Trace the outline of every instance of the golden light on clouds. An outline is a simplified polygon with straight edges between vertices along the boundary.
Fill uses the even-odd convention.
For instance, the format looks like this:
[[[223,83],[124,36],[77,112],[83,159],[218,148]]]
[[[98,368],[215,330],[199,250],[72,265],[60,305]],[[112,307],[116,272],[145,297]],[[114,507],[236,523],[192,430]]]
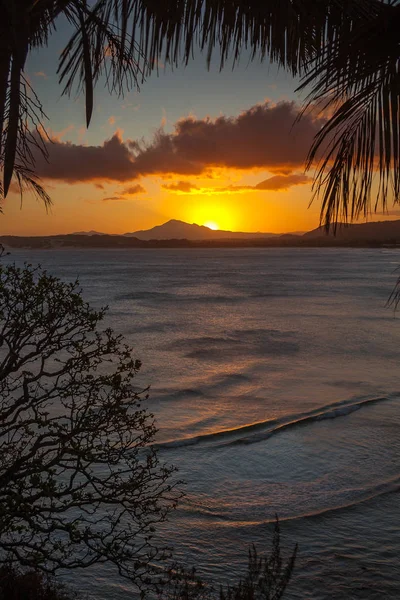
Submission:
[[[137,141],[135,135],[124,138],[121,128],[105,139],[102,133],[91,144],[83,143],[76,125],[72,124],[65,127],[46,144],[49,154],[49,162],[40,155],[36,156],[36,171],[47,186],[54,185],[54,204],[51,217],[43,219],[42,208],[29,203],[29,220],[20,220],[18,201],[7,204],[7,215],[1,219],[4,233],[62,233],[94,229],[108,233],[122,233],[150,228],[172,219],[203,225],[215,230],[284,232],[310,229],[318,225],[318,210],[307,211],[311,194],[309,177],[303,174],[304,160],[314,135],[319,131],[321,124],[315,117],[304,116],[296,127],[296,136],[292,135],[292,126],[298,114],[298,107],[293,102],[283,101],[276,104],[267,101],[249,107],[237,115],[200,118],[190,116],[180,118],[166,130],[160,131],[146,142]],[[113,113],[108,119],[113,128],[123,116]],[[25,215],[28,206],[24,200]]]

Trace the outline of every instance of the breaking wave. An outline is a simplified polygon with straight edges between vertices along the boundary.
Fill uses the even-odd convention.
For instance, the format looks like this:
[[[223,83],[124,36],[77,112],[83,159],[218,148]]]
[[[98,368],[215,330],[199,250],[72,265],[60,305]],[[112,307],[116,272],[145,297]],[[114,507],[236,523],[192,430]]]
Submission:
[[[312,510],[310,512],[288,515],[279,514],[279,519],[280,523],[295,521],[321,518],[340,511],[349,510],[363,504],[374,500],[382,496],[400,491],[400,475],[378,483],[372,487],[351,490],[358,495],[350,500],[344,501],[334,505]],[[222,526],[231,527],[257,527],[274,523],[276,519],[272,517],[267,519],[245,520],[240,520],[233,518],[227,513],[217,511],[207,508],[202,508],[188,504],[184,507],[180,507],[180,511],[197,514],[208,520],[212,520]]]
[[[394,399],[399,396],[389,395],[388,396],[372,397],[342,401],[331,404],[303,413],[293,414],[281,419],[270,419],[233,428],[186,438],[155,444],[158,449],[170,449],[186,447],[202,444],[216,446],[225,446],[255,443],[266,440],[270,437],[289,429],[324,420],[346,416],[366,406]]]

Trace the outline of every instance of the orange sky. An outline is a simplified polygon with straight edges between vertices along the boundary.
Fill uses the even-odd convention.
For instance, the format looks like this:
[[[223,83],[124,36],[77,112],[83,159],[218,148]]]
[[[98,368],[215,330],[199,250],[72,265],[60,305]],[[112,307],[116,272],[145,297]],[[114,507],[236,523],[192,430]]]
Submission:
[[[31,235],[46,235],[93,229],[107,233],[122,233],[150,228],[173,218],[196,224],[215,223],[219,229],[238,231],[254,231],[279,232],[308,230],[318,225],[319,212],[317,204],[309,209],[310,185],[297,186],[286,191],[265,191],[217,192],[206,187],[187,193],[167,191],[153,181],[145,181],[147,192],[136,197],[110,195],[116,192],[115,185],[105,182],[102,192],[91,184],[51,184],[47,186],[53,200],[53,206],[47,214],[44,206],[29,196],[25,197],[21,209],[19,196],[11,193],[5,203],[2,219],[2,234]],[[213,186],[226,187],[225,179],[213,181]],[[247,182],[255,177],[248,175],[240,180]]]
[[[150,228],[173,218],[199,224],[213,222],[221,229],[237,231],[289,232],[311,230],[319,225],[319,206],[317,201],[310,206],[312,173],[304,174],[304,163],[312,141],[324,121],[315,114],[307,114],[294,126],[302,101],[292,92],[298,83],[285,73],[265,64],[243,62],[233,71],[226,69],[221,72],[214,64],[208,72],[203,57],[196,57],[187,68],[152,76],[142,87],[123,98],[112,96],[100,85],[96,88],[94,117],[88,131],[84,126],[84,103],[82,97],[61,98],[57,75],[57,57],[62,44],[59,38],[68,34],[60,26],[48,49],[30,56],[27,74],[42,101],[49,119],[45,124],[52,140],[46,144],[49,154],[48,162],[37,154],[36,170],[53,201],[52,209],[47,214],[43,205],[26,194],[21,209],[20,196],[14,190],[8,194],[0,217],[0,234],[42,235],[94,230],[109,233],[121,233]]]
[[[58,133],[51,133],[52,141],[47,144],[49,153],[48,161],[37,155],[36,169],[53,201],[52,209],[47,213],[41,203],[26,195],[21,209],[19,196],[14,186],[4,205],[4,214],[1,218],[2,234],[43,235],[94,229],[106,233],[121,233],[149,228],[173,218],[199,224],[212,222],[221,229],[240,231],[286,232],[312,229],[318,225],[319,210],[317,204],[308,209],[311,193],[311,177],[304,174],[303,165],[307,149],[319,125],[312,116],[304,118],[296,133],[291,130],[299,107],[292,102],[284,101],[276,103],[267,100],[241,111],[238,115],[198,118],[192,115],[178,119],[168,127],[162,123],[148,140],[135,140],[116,127],[115,119],[108,119],[115,130],[99,142],[77,141],[75,127],[71,126]]]

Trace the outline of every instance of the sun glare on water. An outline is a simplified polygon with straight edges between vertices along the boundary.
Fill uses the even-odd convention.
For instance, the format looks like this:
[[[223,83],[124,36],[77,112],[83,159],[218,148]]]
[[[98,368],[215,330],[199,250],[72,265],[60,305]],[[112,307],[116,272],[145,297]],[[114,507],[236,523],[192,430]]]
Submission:
[[[210,229],[215,230],[219,230],[219,228],[218,224],[212,221],[206,221],[208,222],[204,222],[204,226],[209,228]]]

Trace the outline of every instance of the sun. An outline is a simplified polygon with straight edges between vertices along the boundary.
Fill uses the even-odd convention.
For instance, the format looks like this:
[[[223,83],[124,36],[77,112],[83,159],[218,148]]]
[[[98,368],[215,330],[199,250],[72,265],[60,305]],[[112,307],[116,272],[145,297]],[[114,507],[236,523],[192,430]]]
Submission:
[[[215,230],[219,230],[219,225],[213,221],[206,221],[205,223],[204,221],[204,226],[209,228],[210,229]]]

